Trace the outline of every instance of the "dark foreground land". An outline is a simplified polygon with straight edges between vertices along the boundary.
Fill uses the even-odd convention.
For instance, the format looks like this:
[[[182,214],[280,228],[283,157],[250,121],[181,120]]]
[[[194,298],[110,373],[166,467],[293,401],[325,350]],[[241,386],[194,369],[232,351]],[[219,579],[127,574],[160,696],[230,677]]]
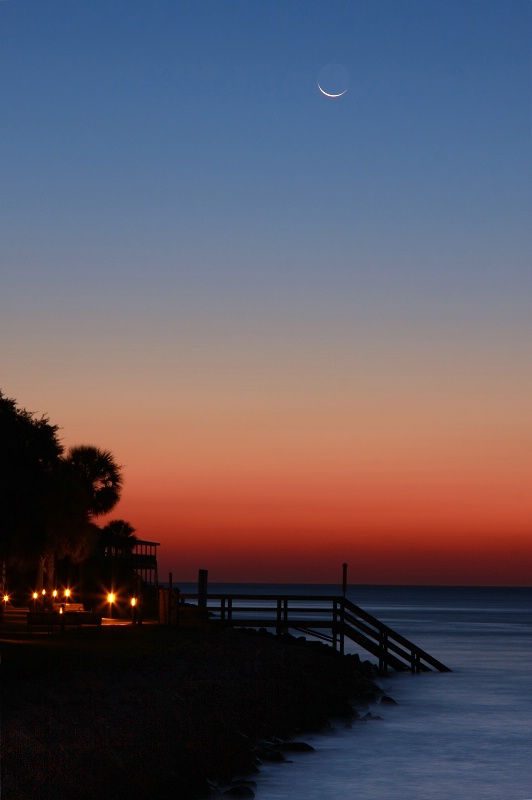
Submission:
[[[275,637],[264,633],[226,629],[171,629],[147,624],[141,627],[103,627],[100,633],[90,630],[28,636],[22,631],[12,635],[6,627],[0,630],[2,737],[2,798],[9,800],[45,800],[64,797],[105,800],[148,798],[181,800],[226,790],[232,778],[255,771],[257,756],[268,757],[269,748],[259,741],[275,736],[283,739],[325,726],[330,718],[352,718],[353,704],[373,701],[378,693],[371,681],[371,668],[352,656],[342,657],[323,645],[309,645],[290,637]]]

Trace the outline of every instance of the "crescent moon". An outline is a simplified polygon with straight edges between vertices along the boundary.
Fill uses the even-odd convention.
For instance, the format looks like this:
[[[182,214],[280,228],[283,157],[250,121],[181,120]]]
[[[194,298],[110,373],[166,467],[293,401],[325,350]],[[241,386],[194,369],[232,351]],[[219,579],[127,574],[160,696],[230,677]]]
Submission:
[[[319,83],[317,85],[320,92],[325,96],[331,98],[338,98],[344,95],[347,91],[347,89],[339,93],[335,94],[329,93],[327,92],[323,89],[322,88]]]

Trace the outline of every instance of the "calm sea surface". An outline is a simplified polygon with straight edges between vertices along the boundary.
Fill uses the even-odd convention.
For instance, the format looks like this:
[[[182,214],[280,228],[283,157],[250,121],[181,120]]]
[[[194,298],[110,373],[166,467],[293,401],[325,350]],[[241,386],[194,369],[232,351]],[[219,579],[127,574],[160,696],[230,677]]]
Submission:
[[[395,674],[380,679],[383,687],[398,702],[398,706],[380,706],[370,709],[383,719],[356,723],[349,729],[339,722],[327,735],[309,735],[304,738],[316,747],[316,753],[292,756],[290,763],[263,766],[256,791],[257,800],[323,800],[345,800],[354,796],[363,800],[446,800],[454,798],[474,800],[532,800],[532,589],[498,588],[361,586],[349,588],[347,597],[453,669],[452,673]],[[338,586],[211,584],[210,592],[228,592],[340,594]],[[354,645],[349,650],[374,660]],[[183,591],[196,591],[190,584],[181,586]]]

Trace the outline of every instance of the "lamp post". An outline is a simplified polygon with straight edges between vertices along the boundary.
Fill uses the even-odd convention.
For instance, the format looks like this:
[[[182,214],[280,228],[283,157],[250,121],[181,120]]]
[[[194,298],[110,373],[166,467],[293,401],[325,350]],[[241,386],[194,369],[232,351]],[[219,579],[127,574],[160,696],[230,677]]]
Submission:
[[[137,623],[137,619],[138,601],[136,597],[132,597],[131,599],[132,615],[132,625],[138,624]]]

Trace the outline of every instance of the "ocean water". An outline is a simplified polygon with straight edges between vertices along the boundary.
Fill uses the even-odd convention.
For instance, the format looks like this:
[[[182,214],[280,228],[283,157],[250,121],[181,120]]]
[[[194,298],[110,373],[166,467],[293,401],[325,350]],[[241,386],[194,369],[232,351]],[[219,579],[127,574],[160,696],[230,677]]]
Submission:
[[[347,597],[454,670],[450,673],[392,673],[379,679],[383,688],[397,701],[397,706],[377,706],[369,709],[382,719],[355,723],[349,728],[342,722],[333,725],[329,733],[303,737],[317,749],[314,753],[291,756],[289,763],[264,765],[257,779],[256,800],[344,800],[354,797],[364,800],[503,800],[532,800],[532,589],[502,588],[351,586]],[[212,585],[210,591],[339,594],[338,586],[288,586]],[[346,651],[360,653],[361,657],[375,660],[354,645]]]

